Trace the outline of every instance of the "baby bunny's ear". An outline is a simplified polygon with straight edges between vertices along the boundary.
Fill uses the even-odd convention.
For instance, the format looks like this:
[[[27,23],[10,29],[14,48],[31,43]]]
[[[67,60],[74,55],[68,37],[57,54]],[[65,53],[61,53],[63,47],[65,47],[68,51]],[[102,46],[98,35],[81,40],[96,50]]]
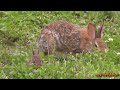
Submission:
[[[38,55],[39,54],[39,50],[37,50]]]
[[[88,35],[93,39],[95,39],[96,30],[96,26],[94,24],[90,23],[88,25],[88,30],[87,28],[88,32]]]
[[[98,31],[96,35],[97,38],[102,38],[103,36],[104,28],[103,30],[103,25],[102,23],[98,29]]]
[[[35,53],[33,49],[32,50],[32,55],[36,54]]]

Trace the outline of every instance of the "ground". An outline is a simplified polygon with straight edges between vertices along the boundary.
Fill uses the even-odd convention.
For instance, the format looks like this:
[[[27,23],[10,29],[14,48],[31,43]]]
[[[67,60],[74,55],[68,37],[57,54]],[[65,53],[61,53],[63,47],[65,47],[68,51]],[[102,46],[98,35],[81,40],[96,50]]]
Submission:
[[[120,74],[120,12],[106,11],[94,11],[96,12],[90,11],[1,11],[0,14],[0,73],[0,78],[11,79],[52,79],[84,79],[114,79],[120,78],[120,76],[104,76],[100,77],[99,75],[104,74],[110,75],[111,74]],[[89,54],[78,54],[76,58],[71,55],[67,55],[67,61],[62,58],[56,59],[55,55],[44,56],[43,52],[39,52],[43,59],[44,63],[42,67],[37,69],[34,68],[34,65],[30,66],[26,64],[31,58],[32,51],[31,53],[32,48],[36,48],[36,43],[40,35],[40,33],[43,27],[48,24],[60,20],[62,20],[67,21],[80,26],[82,27],[86,27],[90,21],[91,22],[95,23],[97,27],[98,26],[102,23],[104,22],[104,30],[105,28],[104,36],[104,40],[107,44],[109,48],[109,52],[105,54],[99,52],[99,51],[95,50],[93,53]]]

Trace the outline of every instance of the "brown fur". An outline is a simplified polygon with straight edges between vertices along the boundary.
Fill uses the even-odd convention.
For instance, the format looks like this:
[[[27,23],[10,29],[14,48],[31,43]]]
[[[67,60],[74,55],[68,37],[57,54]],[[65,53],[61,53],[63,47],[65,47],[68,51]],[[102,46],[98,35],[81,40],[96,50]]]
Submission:
[[[74,54],[84,52],[89,52],[93,51],[93,50],[95,47],[95,41],[98,45],[99,44],[96,39],[97,38],[99,37],[97,36],[102,36],[98,34],[101,32],[99,30],[99,33],[96,32],[96,26],[94,24],[90,23],[89,23],[87,28],[82,28],[78,26],[67,22],[61,21],[58,22],[50,24],[43,28],[42,32],[37,44],[38,49],[41,49],[45,54],[49,54],[54,53],[54,51],[62,52],[64,53],[68,53],[72,52]],[[101,50],[104,51],[104,48],[97,47]],[[99,38],[100,40],[101,38],[101,37]],[[100,43],[102,44],[104,43]],[[99,45],[101,46],[103,45]]]
[[[39,49],[38,51],[32,50],[32,61],[31,59],[28,63],[28,65],[33,64],[35,64],[37,69],[38,68],[41,66],[42,66],[43,62],[43,61],[40,56],[39,53]]]
[[[98,32],[96,32],[96,36],[95,43],[98,48],[101,52],[105,53],[109,50],[106,43],[103,41],[103,33],[104,31],[103,26],[102,24],[98,30]]]

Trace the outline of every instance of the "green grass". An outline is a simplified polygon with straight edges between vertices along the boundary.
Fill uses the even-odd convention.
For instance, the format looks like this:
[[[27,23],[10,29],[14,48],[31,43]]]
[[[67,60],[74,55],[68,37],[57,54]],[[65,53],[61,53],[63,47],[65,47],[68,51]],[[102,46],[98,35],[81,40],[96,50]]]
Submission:
[[[92,12],[94,11],[86,11],[88,12],[80,11],[49,11],[50,12],[40,11],[1,11],[0,14],[0,73],[0,78],[3,79],[3,78],[8,79],[39,79],[92,79],[108,79],[113,78],[117,79],[120,78],[120,76],[116,77],[97,77],[96,74],[103,73],[111,73],[120,74],[120,12],[104,11],[100,12],[98,11]],[[104,54],[100,53],[96,51],[90,54],[84,54],[86,55],[78,54],[77,57],[79,58],[76,58],[70,55],[67,55],[67,60],[62,59],[57,59],[56,60],[55,55],[44,56],[42,52],[41,51],[41,55],[44,61],[44,63],[42,67],[38,69],[34,69],[34,65],[32,66],[27,66],[25,63],[31,59],[31,50],[32,48],[36,48],[36,43],[40,35],[41,30],[46,24],[61,20],[67,21],[73,23],[82,27],[86,27],[90,21],[94,23],[98,26],[104,20],[104,26],[105,31],[104,35],[104,39],[107,43],[109,48],[110,49],[108,53]]]

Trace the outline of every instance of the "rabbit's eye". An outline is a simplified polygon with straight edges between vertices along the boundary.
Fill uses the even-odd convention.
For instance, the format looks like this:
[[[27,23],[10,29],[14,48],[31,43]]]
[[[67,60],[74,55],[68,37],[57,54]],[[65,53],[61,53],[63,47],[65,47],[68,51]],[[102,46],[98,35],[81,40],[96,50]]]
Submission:
[[[96,43],[95,46],[96,47],[97,47]]]
[[[95,47],[98,47],[98,45],[96,41],[95,43]]]

